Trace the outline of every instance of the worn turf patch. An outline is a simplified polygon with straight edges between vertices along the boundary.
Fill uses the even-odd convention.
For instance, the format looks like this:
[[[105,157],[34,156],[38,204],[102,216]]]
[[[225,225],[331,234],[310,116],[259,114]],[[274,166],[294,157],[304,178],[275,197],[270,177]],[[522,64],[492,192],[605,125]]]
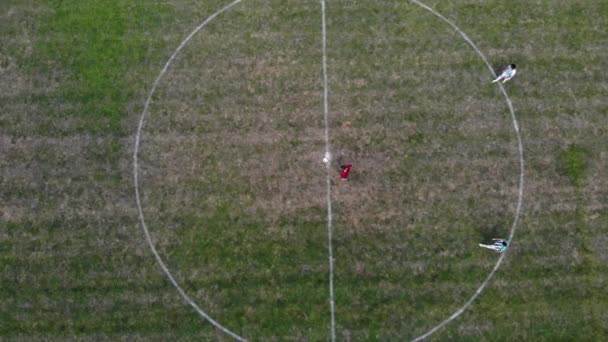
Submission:
[[[154,78],[182,39],[195,27],[229,2],[224,0],[112,1],[3,0],[0,9],[0,192],[0,340],[224,340],[228,339],[187,305],[163,274],[144,241],[133,196],[131,135]],[[197,304],[222,324],[250,340],[329,340],[329,303],[323,119],[320,4],[316,1],[248,0],[213,21],[180,54],[157,89],[142,136],[140,172],[142,202],[152,238],[177,281]],[[339,180],[339,164],[332,166],[337,340],[405,340],[428,330],[462,306],[496,263],[498,255],[477,247],[478,242],[503,235],[512,223],[519,168],[510,114],[486,67],[453,30],[408,1],[327,1],[329,107],[332,162],[351,160],[355,167],[348,182]],[[495,278],[467,311],[432,338],[460,340],[577,340],[604,340],[608,330],[606,311],[607,180],[605,74],[607,62],[606,2],[585,0],[525,1],[474,0],[468,1],[428,0],[430,4],[466,32],[496,68],[515,61],[522,70],[506,87],[520,120],[526,159],[524,209],[513,244]]]

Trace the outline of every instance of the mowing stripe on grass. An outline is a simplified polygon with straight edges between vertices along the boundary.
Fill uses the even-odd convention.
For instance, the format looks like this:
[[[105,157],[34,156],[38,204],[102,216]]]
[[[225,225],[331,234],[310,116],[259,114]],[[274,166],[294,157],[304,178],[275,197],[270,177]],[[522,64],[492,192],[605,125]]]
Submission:
[[[498,83],[500,89],[506,100],[511,116],[514,129],[517,137],[520,169],[519,185],[519,189],[516,210],[508,239],[511,243],[515,233],[523,202],[524,180],[524,169],[523,146],[518,123],[512,103],[503,85]],[[424,334],[414,339],[414,341],[418,341],[423,340],[455,319],[465,311],[482,292],[496,273],[506,256],[506,253],[502,253],[493,269],[488,275],[484,281],[469,300],[460,308],[450,316]],[[495,77],[493,69],[485,56],[481,51],[463,31],[448,19],[430,7],[417,0],[409,0],[427,10],[442,20],[449,25],[460,34],[463,39],[476,51],[488,68],[493,77]]]
[[[191,40],[194,35],[198,32],[212,20],[235,5],[241,2],[241,0],[235,0],[209,17],[191,32],[180,44],[170,57],[155,80],[148,96],[142,113],[139,122],[135,138],[135,144],[133,156],[133,172],[136,201],[139,214],[139,218],[146,240],[158,263],[164,273],[185,301],[189,304],[205,319],[214,326],[235,339],[239,341],[246,341],[246,340],[223,326],[218,322],[213,319],[196,304],[185,292],[179,285],[161,258],[152,241],[151,236],[145,221],[140,197],[138,179],[138,156],[141,134],[145,118],[148,112],[152,97],[160,81],[175,58],[186,44]]]
[[[329,159],[326,163],[326,177],[327,215],[328,248],[329,268],[329,285],[330,303],[331,337],[332,342],[336,341],[335,324],[335,311],[334,288],[333,280],[334,276],[334,264],[332,240],[333,239],[331,195],[330,162],[331,158],[329,137],[328,108],[328,91],[327,68],[327,56],[326,21],[325,0],[321,0],[322,32],[322,58],[323,80],[323,98],[324,114],[325,136],[325,156]]]

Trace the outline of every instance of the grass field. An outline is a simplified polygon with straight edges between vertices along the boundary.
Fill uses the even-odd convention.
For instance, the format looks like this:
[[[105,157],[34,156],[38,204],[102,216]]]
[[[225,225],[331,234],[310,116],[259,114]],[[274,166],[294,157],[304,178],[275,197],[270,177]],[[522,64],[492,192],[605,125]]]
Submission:
[[[56,0],[2,0],[0,12],[0,340],[231,340],[188,306],[162,272],[144,238],[135,201],[133,178],[133,150],[138,121],[155,78],[186,34],[230,1]],[[505,100],[482,60],[451,27],[409,1],[386,0],[366,1],[338,0],[327,2],[327,54],[331,193],[333,232],[335,311],[337,341],[409,340],[427,332],[467,302],[494,266],[499,256],[476,245],[491,238],[508,236],[517,203],[519,168],[517,141]],[[235,333],[250,340],[330,341],[329,276],[325,153],[320,2],[311,0],[244,0],[209,23],[184,47],[158,85],[141,134],[138,172],[143,211],[155,246],[180,286],[206,313]],[[457,24],[479,47],[497,70],[510,63],[518,64],[518,75],[505,85],[515,107],[523,139],[526,175],[523,208],[514,242],[495,278],[468,310],[430,338],[438,340],[608,340],[608,151],[608,76],[608,2],[601,0],[468,1],[426,0],[427,4]],[[338,168],[343,162],[355,165],[349,182],[340,181]]]

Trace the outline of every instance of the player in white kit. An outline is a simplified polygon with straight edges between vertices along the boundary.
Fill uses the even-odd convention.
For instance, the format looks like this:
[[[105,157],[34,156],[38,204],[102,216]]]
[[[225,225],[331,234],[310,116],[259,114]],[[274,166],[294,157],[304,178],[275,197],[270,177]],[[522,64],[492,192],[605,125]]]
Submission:
[[[514,64],[510,64],[497,78],[492,81],[494,83],[503,80],[503,84],[509,80],[515,76],[516,72],[516,65]]]

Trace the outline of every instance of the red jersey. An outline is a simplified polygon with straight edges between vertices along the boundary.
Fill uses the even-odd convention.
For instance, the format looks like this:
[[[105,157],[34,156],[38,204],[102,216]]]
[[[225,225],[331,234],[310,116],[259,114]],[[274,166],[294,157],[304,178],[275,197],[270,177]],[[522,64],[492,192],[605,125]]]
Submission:
[[[340,175],[343,180],[346,180],[347,179],[349,174],[352,167],[352,164],[349,164],[342,167],[342,173],[341,171]]]

